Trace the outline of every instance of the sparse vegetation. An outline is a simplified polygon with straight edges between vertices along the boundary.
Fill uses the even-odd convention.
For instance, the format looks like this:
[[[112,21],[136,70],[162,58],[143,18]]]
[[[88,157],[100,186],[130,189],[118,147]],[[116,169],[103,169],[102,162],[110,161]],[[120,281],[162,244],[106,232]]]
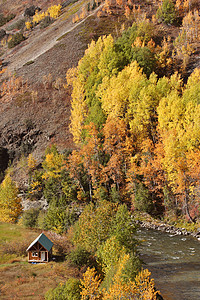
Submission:
[[[13,37],[9,40],[8,44],[8,48],[13,48],[17,45],[21,43],[21,42],[25,40],[25,38],[23,34],[21,33],[16,33],[16,34],[12,36]]]
[[[4,16],[3,14],[0,14],[0,26],[2,26],[6,24],[8,22],[15,18],[15,15],[13,14],[11,14],[5,17]]]

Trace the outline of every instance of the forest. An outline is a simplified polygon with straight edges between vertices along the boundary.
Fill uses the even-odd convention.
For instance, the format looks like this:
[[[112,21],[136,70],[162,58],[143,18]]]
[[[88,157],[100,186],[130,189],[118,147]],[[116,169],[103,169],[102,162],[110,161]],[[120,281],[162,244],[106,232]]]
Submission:
[[[200,68],[189,69],[192,55],[199,52],[200,30],[199,1],[174,1],[170,0],[158,1],[155,13],[149,18],[139,5],[130,0],[126,1],[118,0],[114,1],[106,0],[98,14],[99,19],[118,13],[124,20],[119,33],[104,35],[95,38],[91,41],[77,65],[66,70],[65,81],[58,78],[48,86],[51,77],[48,77],[45,90],[56,90],[57,97],[67,94],[71,96],[70,129],[73,139],[73,147],[60,150],[58,145],[51,142],[39,159],[34,156],[34,152],[27,150],[19,163],[15,161],[2,175],[2,181],[0,187],[0,222],[19,223],[28,228],[37,228],[47,231],[53,231],[60,235],[66,235],[71,242],[71,250],[66,255],[67,259],[81,271],[81,278],[72,278],[46,293],[45,299],[141,299],[145,300],[161,299],[148,270],[143,268],[137,251],[139,243],[135,237],[137,228],[135,219],[148,216],[175,225],[188,223],[191,228],[198,229],[200,222],[200,90]],[[23,97],[29,98],[36,104],[40,95],[19,77],[13,75],[1,85],[1,101],[10,102],[17,100],[23,101]],[[48,209],[33,208],[23,211],[20,195],[21,189],[14,178],[21,162],[20,167],[27,176],[27,184],[23,188],[23,194],[27,200],[36,201],[42,198],[47,200]],[[26,22],[26,30],[31,30],[46,17],[58,18],[61,11],[61,4],[44,12],[36,12],[32,20]],[[177,36],[159,36],[158,25],[179,28]],[[72,23],[77,23],[87,15],[84,7],[79,16],[76,12]],[[103,3],[95,3],[97,7]]]

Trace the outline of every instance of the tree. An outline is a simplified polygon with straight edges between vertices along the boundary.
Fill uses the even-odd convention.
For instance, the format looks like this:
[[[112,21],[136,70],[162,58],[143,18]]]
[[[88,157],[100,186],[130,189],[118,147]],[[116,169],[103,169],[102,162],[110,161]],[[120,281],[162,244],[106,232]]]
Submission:
[[[127,158],[131,154],[132,150],[132,146],[131,139],[128,138],[128,135],[125,122],[119,118],[108,117],[103,129],[104,138],[103,149],[105,153],[108,157],[108,161],[106,165],[102,169],[102,177],[103,181],[107,183],[107,185],[114,189],[115,187],[116,192],[120,193],[120,187],[122,187],[125,177],[127,165]]]
[[[58,5],[54,5],[48,8],[47,12],[49,13],[50,17],[54,19],[58,18],[59,14],[60,16],[62,6],[60,4]]]
[[[98,248],[108,237],[110,232],[110,228],[113,216],[115,212],[115,205],[112,204],[106,201],[102,201],[96,208],[92,203],[88,204],[85,208],[74,227],[74,235],[73,240],[74,244],[82,247],[89,251],[95,252]]]
[[[136,246],[137,242],[135,238],[136,231],[136,227],[134,221],[133,221],[126,205],[124,204],[119,206],[117,211],[112,221],[112,223],[110,231],[111,235],[116,237],[116,240],[120,243],[122,247],[124,247],[131,253],[135,253],[136,251]]]
[[[81,288],[82,290],[80,294],[81,294],[81,300],[98,300],[102,299],[102,294],[99,288],[100,286],[101,281],[99,276],[96,273],[95,268],[88,268],[86,272],[83,275],[83,280],[80,281],[82,286]]]
[[[121,260],[119,266],[118,270],[115,276],[114,277],[113,283],[110,287],[109,290],[104,293],[103,300],[110,300],[117,299],[115,300],[125,299],[152,300],[156,300],[157,298],[158,291],[155,291],[154,280],[150,278],[151,273],[146,269],[139,272],[134,281],[129,280],[128,282],[124,282],[123,279],[122,275],[124,268],[128,261],[129,257],[129,255],[124,255]]]
[[[157,10],[157,14],[156,14],[158,19],[159,19],[167,24],[173,24],[176,19],[176,12],[174,2],[173,4],[172,0],[164,0],[161,7]]]
[[[3,222],[9,222],[13,223],[17,221],[19,217],[22,212],[22,207],[21,200],[18,195],[19,191],[16,185],[12,180],[10,176],[11,175],[6,175],[4,180],[3,181],[0,186],[0,221]]]
[[[164,156],[162,160],[163,167],[167,175],[168,180],[182,207],[183,213],[192,221],[190,213],[190,202],[192,198],[191,190],[193,190],[194,180],[191,174],[188,158],[192,153],[198,153],[199,147],[199,133],[200,135],[199,127],[200,117],[199,94],[199,71],[195,71],[190,77],[187,84],[183,90],[183,97],[179,96],[178,91],[172,91],[167,97],[162,99],[158,108],[159,131],[161,136],[164,150]]]

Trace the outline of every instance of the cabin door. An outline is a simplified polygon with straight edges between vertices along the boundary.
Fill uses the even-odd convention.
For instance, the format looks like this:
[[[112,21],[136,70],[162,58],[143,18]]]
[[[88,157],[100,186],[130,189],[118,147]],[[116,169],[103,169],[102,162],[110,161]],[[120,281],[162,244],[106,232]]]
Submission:
[[[41,261],[45,261],[45,251],[42,251],[41,254]]]

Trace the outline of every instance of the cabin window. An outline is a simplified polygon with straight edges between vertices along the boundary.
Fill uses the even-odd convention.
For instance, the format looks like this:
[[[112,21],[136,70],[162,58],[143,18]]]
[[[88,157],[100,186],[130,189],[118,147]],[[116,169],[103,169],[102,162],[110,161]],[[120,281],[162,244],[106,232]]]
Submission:
[[[38,257],[38,253],[36,252],[32,252],[32,257]]]

